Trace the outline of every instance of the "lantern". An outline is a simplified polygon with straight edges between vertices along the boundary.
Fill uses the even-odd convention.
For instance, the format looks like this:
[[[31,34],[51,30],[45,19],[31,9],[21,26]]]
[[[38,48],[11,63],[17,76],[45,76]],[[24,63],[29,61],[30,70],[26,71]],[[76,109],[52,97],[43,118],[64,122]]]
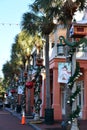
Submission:
[[[33,86],[33,82],[32,81],[28,81],[25,83],[25,87],[28,87],[26,88],[31,89]]]
[[[65,47],[65,45],[63,44],[57,44],[57,53],[58,57],[59,55],[63,56],[65,52],[64,53]]]
[[[63,44],[62,38],[60,38],[60,42],[61,43],[57,44],[57,55],[62,55],[62,57],[65,53],[64,49],[65,51],[65,44]]]

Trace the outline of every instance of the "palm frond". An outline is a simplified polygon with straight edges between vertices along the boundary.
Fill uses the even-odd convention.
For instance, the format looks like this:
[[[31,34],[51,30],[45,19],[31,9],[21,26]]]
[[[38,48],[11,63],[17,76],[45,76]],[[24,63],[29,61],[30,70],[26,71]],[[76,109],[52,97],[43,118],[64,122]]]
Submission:
[[[87,0],[76,0],[76,3],[79,3],[79,9],[80,11],[84,9],[87,5]]]
[[[32,33],[32,30],[34,35],[35,32],[33,31],[38,30],[38,24],[40,20],[40,17],[39,17],[33,13],[27,12],[29,13],[24,13],[23,17],[23,21],[21,22],[22,30],[29,31],[27,32]]]

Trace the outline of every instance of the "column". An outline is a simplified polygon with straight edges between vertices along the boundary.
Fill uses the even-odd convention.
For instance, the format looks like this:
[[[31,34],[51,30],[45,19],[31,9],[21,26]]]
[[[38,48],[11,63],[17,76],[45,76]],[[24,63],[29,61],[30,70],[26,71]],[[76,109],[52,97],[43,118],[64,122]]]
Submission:
[[[83,118],[84,120],[87,119],[87,69],[84,69],[84,100],[83,113],[82,111],[83,115]]]
[[[62,115],[61,102],[61,98],[60,85],[58,82],[58,68],[53,68],[53,103],[52,107],[54,108],[54,119],[57,120],[61,120],[62,119]]]
[[[44,114],[45,110],[44,112],[45,108],[46,104],[45,105],[46,99],[45,100],[46,94],[46,90],[45,85],[46,87],[45,81],[46,83],[45,78],[46,80],[46,74],[44,72],[42,75],[42,80],[41,93],[41,97],[42,101],[40,113],[40,117],[44,117],[45,112]]]

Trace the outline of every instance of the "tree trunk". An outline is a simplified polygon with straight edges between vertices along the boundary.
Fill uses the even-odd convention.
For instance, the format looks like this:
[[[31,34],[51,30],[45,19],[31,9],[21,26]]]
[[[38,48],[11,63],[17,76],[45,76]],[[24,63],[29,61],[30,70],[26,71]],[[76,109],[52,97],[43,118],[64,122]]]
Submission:
[[[45,116],[45,123],[49,125],[49,124],[53,124],[54,122],[54,112],[52,108],[51,107],[51,101],[50,88],[50,76],[49,63],[49,36],[50,35],[46,34],[46,39],[45,52],[45,59],[46,73],[46,103]]]
[[[26,96],[26,114],[32,115],[31,114],[31,107],[30,94],[30,89],[28,89],[26,88],[27,93],[26,91],[27,95]],[[27,72],[31,70],[29,70],[30,64],[30,57],[28,57],[28,68]],[[31,78],[31,74],[28,75],[28,79],[30,82]]]
[[[49,109],[51,108],[51,103],[50,99],[51,101],[50,92],[50,76],[49,63],[49,35],[47,33],[46,37],[46,41],[45,50],[45,58],[46,72],[46,108],[50,108]]]
[[[65,91],[66,95],[65,102],[66,102],[65,105],[66,103],[65,110],[65,120],[67,121],[69,118],[70,113],[71,115],[72,109],[68,103],[67,102],[67,101],[71,95],[72,93],[72,92],[68,87],[66,83]],[[67,35],[66,36],[68,37],[66,37],[69,41],[69,32],[71,24],[71,20],[70,19],[67,23]],[[66,57],[70,54],[68,54],[70,48],[67,44],[66,47],[66,55],[65,53]],[[66,130],[70,130],[71,129],[71,125],[68,124],[66,127]],[[72,62],[68,60],[70,59],[68,58],[66,58],[66,62]]]

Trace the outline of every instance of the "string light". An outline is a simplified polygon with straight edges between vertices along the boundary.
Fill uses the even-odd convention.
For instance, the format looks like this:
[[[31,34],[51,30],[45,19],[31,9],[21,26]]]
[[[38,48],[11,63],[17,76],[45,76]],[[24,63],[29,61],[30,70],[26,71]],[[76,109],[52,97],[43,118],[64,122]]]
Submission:
[[[19,26],[21,24],[15,23],[0,23],[0,25],[5,26],[9,25],[10,26],[14,26],[12,25],[16,26]]]

